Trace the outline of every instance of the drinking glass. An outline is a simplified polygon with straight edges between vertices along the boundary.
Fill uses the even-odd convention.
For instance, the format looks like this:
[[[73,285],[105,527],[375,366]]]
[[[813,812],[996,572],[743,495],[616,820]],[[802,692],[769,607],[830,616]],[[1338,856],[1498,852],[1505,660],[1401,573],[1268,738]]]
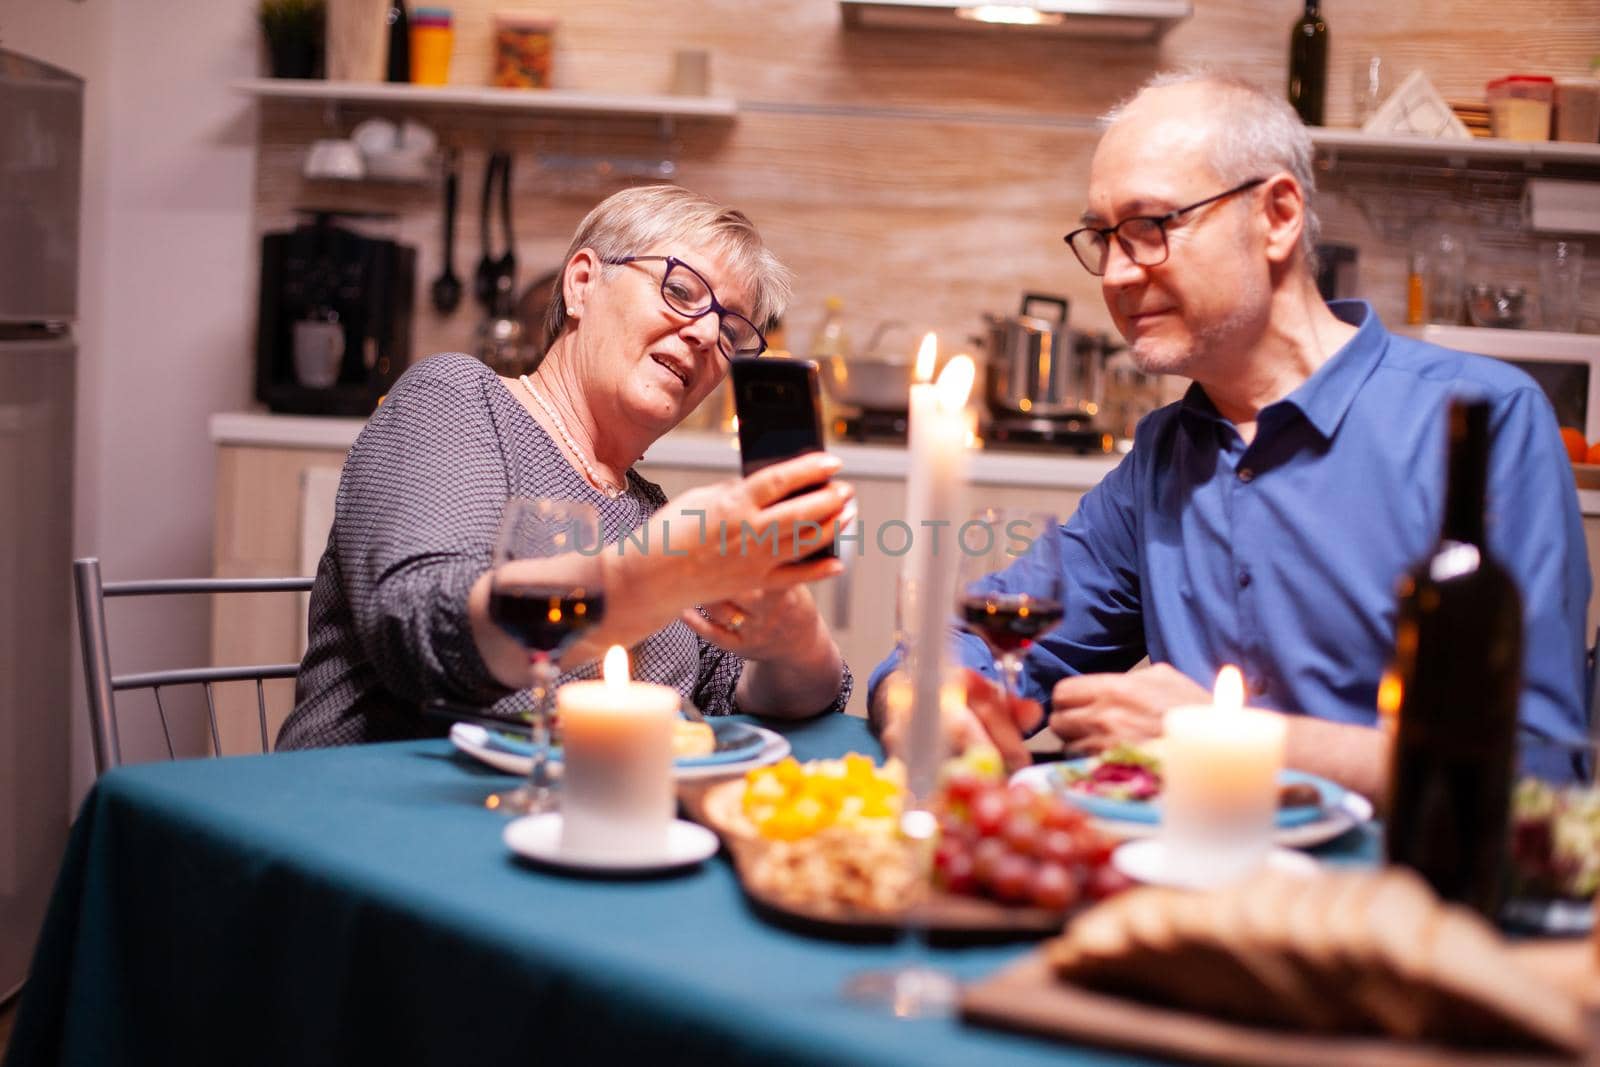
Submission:
[[[1064,576],[1060,553],[1057,516],[1047,512],[1008,508],[988,508],[979,510],[957,531],[958,551],[957,614],[965,628],[983,638],[997,660],[1008,700],[1019,692],[1023,657],[1034,641],[1060,623],[1064,614]]]
[[[1448,229],[1441,229],[1431,235],[1431,245],[1426,252],[1428,267],[1427,290],[1430,322],[1449,325],[1458,324],[1462,318],[1468,251],[1466,240],[1460,235]]]
[[[1376,112],[1388,94],[1389,70],[1382,56],[1375,54],[1361,56],[1352,72],[1352,100],[1355,116],[1355,125],[1359,127],[1365,124]]]
[[[599,552],[599,522],[596,510],[587,504],[563,500],[512,498],[504,511],[494,550],[489,607],[490,619],[528,652],[534,671],[531,714],[532,754],[528,779],[513,790],[493,795],[487,803],[498,810],[523,814],[554,810],[556,798],[550,772],[550,703],[560,655],[585,630],[602,620],[606,606]]]
[[[1548,935],[1583,935],[1593,926],[1595,894],[1600,885],[1600,788],[1595,784],[1596,746],[1592,739],[1561,740],[1523,735],[1518,738],[1515,782],[1512,789],[1508,857],[1510,892],[1500,916],[1501,923],[1515,931]]]
[[[1576,328],[1585,249],[1582,244],[1568,240],[1541,241],[1538,261],[1540,285],[1540,296],[1543,330],[1573,332]]]

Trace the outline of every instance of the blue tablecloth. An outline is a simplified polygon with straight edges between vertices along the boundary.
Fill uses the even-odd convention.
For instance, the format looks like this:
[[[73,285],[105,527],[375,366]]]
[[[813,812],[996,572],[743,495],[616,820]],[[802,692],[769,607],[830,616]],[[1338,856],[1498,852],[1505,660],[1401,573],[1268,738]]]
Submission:
[[[382,1061],[395,1064],[604,1063],[628,1056],[650,1064],[1036,1064],[1132,1062],[1120,1057],[940,1020],[899,1020],[842,1001],[838,992],[848,976],[920,953],[966,979],[987,976],[1028,950],[1027,944],[957,948],[841,943],[780,928],[753,914],[723,857],[676,876],[627,881],[576,878],[518,863],[500,841],[505,818],[482,808],[483,796],[509,780],[460,755],[442,740],[123,768],[100,779],[75,826],[12,1038],[6,1064],[312,1064]],[[800,759],[878,749],[859,719],[836,716],[784,728]],[[1374,857],[1376,840],[1368,831],[1352,833],[1322,851],[1334,861]]]

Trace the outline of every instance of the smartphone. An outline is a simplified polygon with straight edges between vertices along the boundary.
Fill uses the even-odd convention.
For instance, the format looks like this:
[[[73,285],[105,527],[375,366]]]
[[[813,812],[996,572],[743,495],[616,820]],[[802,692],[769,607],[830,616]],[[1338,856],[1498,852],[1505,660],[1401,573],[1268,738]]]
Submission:
[[[732,360],[731,371],[743,475],[747,476],[775,463],[808,453],[824,451],[818,366],[814,361],[783,357],[737,357]],[[830,558],[837,555],[837,548],[831,542],[806,559]],[[791,497],[817,489],[827,481],[795,490]]]

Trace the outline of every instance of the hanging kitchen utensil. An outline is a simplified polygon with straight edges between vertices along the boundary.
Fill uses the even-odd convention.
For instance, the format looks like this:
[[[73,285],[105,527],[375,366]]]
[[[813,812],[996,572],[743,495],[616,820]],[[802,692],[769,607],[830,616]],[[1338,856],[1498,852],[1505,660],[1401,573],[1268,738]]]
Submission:
[[[452,149],[446,153],[443,223],[442,271],[432,284],[431,297],[434,308],[441,314],[448,315],[457,310],[462,294],[462,283],[453,271],[453,261],[455,222],[458,192],[458,162],[456,150]]]
[[[499,171],[501,155],[497,152],[489,155],[486,161],[480,204],[480,258],[477,264],[474,277],[474,291],[476,299],[488,312],[493,313],[496,288],[496,280],[499,270],[499,259],[492,254],[491,245],[492,213],[494,186]]]
[[[515,241],[511,202],[513,154],[501,153],[499,200],[504,251],[498,260],[496,286],[498,297],[494,310],[497,315],[511,317],[514,311],[517,265],[515,254]]]

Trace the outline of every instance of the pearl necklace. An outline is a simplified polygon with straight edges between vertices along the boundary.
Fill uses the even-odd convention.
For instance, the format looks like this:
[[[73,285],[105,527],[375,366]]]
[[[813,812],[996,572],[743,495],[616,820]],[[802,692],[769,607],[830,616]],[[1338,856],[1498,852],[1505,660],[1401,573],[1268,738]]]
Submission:
[[[599,476],[594,467],[590,464],[569,433],[563,421],[553,408],[534,387],[527,374],[522,374],[519,379],[526,390],[552,422],[559,436],[582,467],[588,479],[606,498],[614,500],[619,498],[625,493],[625,487],[614,487]]]

